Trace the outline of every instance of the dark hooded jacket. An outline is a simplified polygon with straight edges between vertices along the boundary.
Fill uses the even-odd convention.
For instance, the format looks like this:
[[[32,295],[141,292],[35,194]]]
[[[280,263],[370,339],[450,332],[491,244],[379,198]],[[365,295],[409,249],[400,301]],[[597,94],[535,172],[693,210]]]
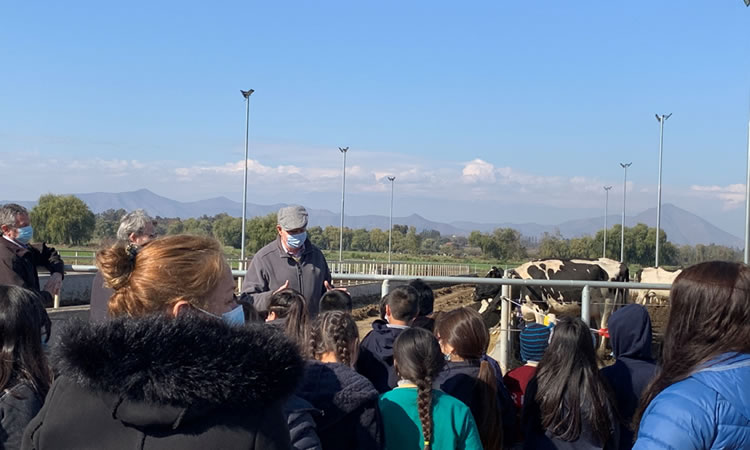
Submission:
[[[20,448],[22,436],[25,428],[34,416],[38,413],[42,406],[43,400],[35,390],[27,382],[19,382],[13,386],[4,390],[0,396],[0,448],[7,449],[15,449]]]
[[[633,446],[634,435],[631,425],[633,416],[638,406],[640,397],[649,383],[656,374],[657,366],[651,355],[652,329],[649,314],[643,306],[635,304],[630,304],[620,309],[611,316],[608,323],[612,349],[616,360],[614,364],[601,370],[603,377],[607,380],[615,395],[616,406],[623,424],[621,434],[620,449],[629,449]]]
[[[323,363],[316,361],[308,361],[302,382],[296,394],[308,401],[323,413],[315,416],[317,431],[324,449],[382,449],[383,438],[382,425],[379,415],[378,408],[379,394],[370,381],[346,365],[335,363]]]
[[[379,393],[384,393],[396,386],[397,380],[393,365],[393,345],[397,337],[405,329],[391,327],[383,320],[378,319],[373,322],[372,329],[361,342],[356,366],[356,370],[370,380]]]
[[[47,247],[44,243],[29,245],[22,247],[0,236],[0,284],[17,286],[36,291],[41,293],[47,304],[51,306],[53,299],[52,295],[45,291],[41,291],[37,267],[44,267],[51,273],[59,273],[64,276],[64,263],[57,251],[51,247]]]
[[[460,400],[469,407],[475,418],[479,413],[479,400],[476,395],[475,386],[479,375],[481,360],[470,360],[458,362],[448,362],[435,379],[433,386],[438,389]],[[500,368],[492,358],[486,357],[496,375],[497,400],[501,413],[504,443],[508,445],[512,443],[516,435],[517,423],[516,409],[512,399],[503,382]]]
[[[291,444],[294,450],[321,450],[322,448],[319,438],[317,434],[316,424],[313,417],[321,414],[321,411],[316,409],[307,401],[296,395],[292,395],[285,404],[283,409],[286,416],[289,429]]]
[[[99,324],[72,323],[62,334],[54,356],[58,373],[42,409],[25,430],[23,449],[220,449],[290,449],[289,432],[281,406],[293,392],[302,372],[302,361],[295,347],[282,333],[261,325],[232,327],[221,321],[188,315],[176,319],[158,314],[142,318],[120,318]]]

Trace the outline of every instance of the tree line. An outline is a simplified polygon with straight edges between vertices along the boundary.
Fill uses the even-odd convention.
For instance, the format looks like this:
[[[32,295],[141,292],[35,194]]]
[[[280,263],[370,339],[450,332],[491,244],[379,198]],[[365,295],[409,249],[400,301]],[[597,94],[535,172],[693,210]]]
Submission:
[[[393,226],[392,252],[413,255],[446,255],[458,258],[483,258],[507,262],[516,262],[534,258],[600,258],[603,254],[604,230],[599,230],[595,235],[568,239],[562,237],[559,233],[546,233],[539,239],[525,237],[515,229],[499,228],[489,233],[474,231],[468,236],[444,236],[436,230],[417,231],[415,227],[398,224]],[[94,215],[86,204],[75,196],[61,196],[49,194],[40,197],[30,214],[36,240],[57,244],[76,246],[92,243],[105,244],[115,239],[120,220],[128,211],[111,209]],[[241,246],[242,219],[219,213],[219,215],[185,219],[156,217],[158,234],[192,234],[214,236],[225,246],[237,249]],[[741,250],[718,245],[679,246],[669,242],[665,232],[660,230],[660,258],[663,265],[685,266],[708,260],[742,261]],[[625,259],[628,263],[649,266],[654,264],[656,229],[642,224],[625,228]],[[343,250],[382,253],[388,251],[389,234],[387,229],[353,229],[344,227]],[[246,224],[246,250],[251,255],[276,237],[276,213],[249,219]],[[337,251],[339,247],[339,226],[315,226],[307,228],[310,241],[323,250]],[[619,260],[620,255],[621,227],[618,223],[607,231],[606,257]]]

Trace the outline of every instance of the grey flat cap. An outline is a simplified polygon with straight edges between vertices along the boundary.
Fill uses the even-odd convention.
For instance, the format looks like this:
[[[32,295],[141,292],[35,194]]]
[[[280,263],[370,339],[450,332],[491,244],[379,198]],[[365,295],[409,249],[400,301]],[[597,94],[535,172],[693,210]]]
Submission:
[[[302,228],[306,228],[308,223],[308,214],[306,210],[303,206],[295,205],[284,207],[278,211],[277,220],[278,224],[286,231],[299,229]]]

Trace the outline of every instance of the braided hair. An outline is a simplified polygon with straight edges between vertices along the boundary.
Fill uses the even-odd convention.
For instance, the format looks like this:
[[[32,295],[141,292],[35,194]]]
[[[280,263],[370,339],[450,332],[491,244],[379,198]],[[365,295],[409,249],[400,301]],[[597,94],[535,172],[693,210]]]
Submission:
[[[401,333],[397,338],[394,344],[394,358],[396,371],[401,378],[414,382],[417,387],[417,406],[424,439],[424,450],[432,449],[433,428],[432,411],[432,384],[435,377],[441,370],[445,361],[438,342],[434,335],[428,331],[420,328],[409,328]]]
[[[350,366],[354,365],[356,358],[355,353],[358,343],[359,335],[357,326],[351,315],[343,311],[329,311],[319,315],[311,328],[308,343],[309,356],[315,359],[320,359],[324,353],[334,352],[337,362]]]

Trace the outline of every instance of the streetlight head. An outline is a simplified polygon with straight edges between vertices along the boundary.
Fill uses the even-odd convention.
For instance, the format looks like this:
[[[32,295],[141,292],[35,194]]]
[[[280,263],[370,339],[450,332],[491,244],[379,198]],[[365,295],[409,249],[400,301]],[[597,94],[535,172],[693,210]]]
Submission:
[[[396,177],[394,176],[389,176],[387,177],[389,181],[393,182],[394,181]]]
[[[628,163],[620,163],[621,167],[624,168],[630,167],[632,164],[632,162]]]
[[[672,113],[671,113],[667,115],[666,115],[664,119],[664,120],[669,119],[672,115]]]
[[[613,186],[604,186],[604,188],[603,186],[604,190],[608,191],[613,188],[611,187]]]
[[[658,114],[655,114],[655,116],[658,122],[661,122],[662,119],[661,118]]]
[[[244,98],[247,99],[249,98],[252,93],[254,93],[254,90],[252,89],[250,89],[246,91],[245,90],[241,90],[241,92]]]
[[[339,152],[346,153],[348,151],[349,147],[341,148],[343,147],[339,147],[337,148],[341,151]]]

